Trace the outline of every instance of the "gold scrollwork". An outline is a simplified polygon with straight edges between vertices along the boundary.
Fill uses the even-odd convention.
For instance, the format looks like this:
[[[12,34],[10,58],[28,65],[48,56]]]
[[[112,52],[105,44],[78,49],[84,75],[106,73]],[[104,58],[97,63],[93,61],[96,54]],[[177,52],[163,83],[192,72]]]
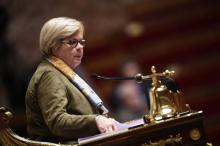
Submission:
[[[151,140],[147,143],[142,144],[141,146],[160,146],[173,145],[177,144],[182,143],[182,137],[179,135],[181,134],[177,134],[174,138],[173,135],[170,135],[170,137],[166,139],[165,140],[161,139],[160,140],[156,142],[152,142]]]

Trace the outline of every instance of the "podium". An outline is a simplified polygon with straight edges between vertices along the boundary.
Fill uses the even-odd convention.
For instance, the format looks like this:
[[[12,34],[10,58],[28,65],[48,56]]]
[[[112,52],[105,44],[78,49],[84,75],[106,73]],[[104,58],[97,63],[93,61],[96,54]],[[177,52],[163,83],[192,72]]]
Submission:
[[[197,112],[190,113],[179,117],[172,118],[165,120],[149,124],[139,125],[127,129],[123,129],[117,132],[106,134],[102,134],[97,136],[85,138],[84,140],[79,141],[79,145],[88,146],[206,146],[206,141],[204,129],[203,124],[203,114],[202,110]]]

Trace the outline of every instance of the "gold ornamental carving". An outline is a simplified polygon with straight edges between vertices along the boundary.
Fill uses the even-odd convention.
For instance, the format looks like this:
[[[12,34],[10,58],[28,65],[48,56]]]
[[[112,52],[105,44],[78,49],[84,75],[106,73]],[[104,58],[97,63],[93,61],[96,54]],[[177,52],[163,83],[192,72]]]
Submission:
[[[141,146],[165,146],[170,145],[174,146],[174,145],[182,143],[182,138],[179,133],[178,135],[177,133],[177,135],[173,137],[173,135],[170,135],[170,137],[166,139],[165,140],[161,139],[155,142],[152,142],[151,140],[147,143],[142,144]]]
[[[199,140],[201,137],[201,133],[199,129],[197,128],[195,128],[191,130],[190,133],[190,138],[195,141]]]

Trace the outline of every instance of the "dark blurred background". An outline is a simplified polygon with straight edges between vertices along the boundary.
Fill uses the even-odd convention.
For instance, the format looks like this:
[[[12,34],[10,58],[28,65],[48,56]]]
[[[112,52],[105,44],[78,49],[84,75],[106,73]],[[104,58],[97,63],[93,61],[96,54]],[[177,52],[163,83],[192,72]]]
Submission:
[[[163,71],[166,69],[172,69],[176,71],[175,79],[177,80],[180,89],[183,93],[185,99],[192,109],[197,110],[203,110],[205,116],[204,123],[208,142],[212,142],[215,146],[220,145],[220,139],[217,137],[220,132],[220,110],[218,100],[220,97],[220,81],[219,77],[220,67],[220,1],[216,0],[154,0],[122,0],[118,1],[102,0],[39,0],[35,1],[23,0],[1,0],[0,5],[0,106],[7,106],[15,115],[12,125],[15,131],[19,134],[25,136],[26,126],[24,97],[28,82],[41,58],[40,52],[38,48],[38,40],[40,30],[44,22],[53,17],[63,16],[72,17],[80,20],[85,24],[87,45],[81,69],[85,73],[87,78],[97,92],[108,105],[109,103],[109,96],[118,82],[108,81],[98,81],[90,78],[91,73],[97,73],[102,75],[115,76],[119,75],[118,67],[123,58],[128,56],[134,58],[138,62],[142,69],[142,74],[150,74],[150,69],[152,65],[156,66],[158,71]]]

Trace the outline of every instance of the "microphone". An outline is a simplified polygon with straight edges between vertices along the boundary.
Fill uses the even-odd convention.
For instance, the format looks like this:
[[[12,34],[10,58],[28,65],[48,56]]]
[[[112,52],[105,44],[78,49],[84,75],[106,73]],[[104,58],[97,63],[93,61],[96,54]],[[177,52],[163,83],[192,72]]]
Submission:
[[[152,75],[148,75],[144,76],[143,75],[139,73],[137,74],[133,77],[108,77],[99,75],[94,73],[94,74],[91,75],[91,77],[99,80],[134,80],[138,83],[141,83],[146,80],[151,81],[152,81]],[[176,83],[173,78],[162,76],[163,75],[158,75],[156,76],[160,78],[158,79],[169,87],[168,88],[175,92],[178,90],[178,87]]]
[[[108,77],[99,75],[94,73],[94,74],[91,75],[91,77],[96,79],[103,80],[134,80],[138,82],[139,83],[140,83],[144,80],[151,80],[151,77],[141,75],[140,73],[137,74],[133,77]]]
[[[96,79],[107,80],[133,80],[136,78],[132,77],[110,77],[102,76],[97,74],[93,74],[90,76]]]

